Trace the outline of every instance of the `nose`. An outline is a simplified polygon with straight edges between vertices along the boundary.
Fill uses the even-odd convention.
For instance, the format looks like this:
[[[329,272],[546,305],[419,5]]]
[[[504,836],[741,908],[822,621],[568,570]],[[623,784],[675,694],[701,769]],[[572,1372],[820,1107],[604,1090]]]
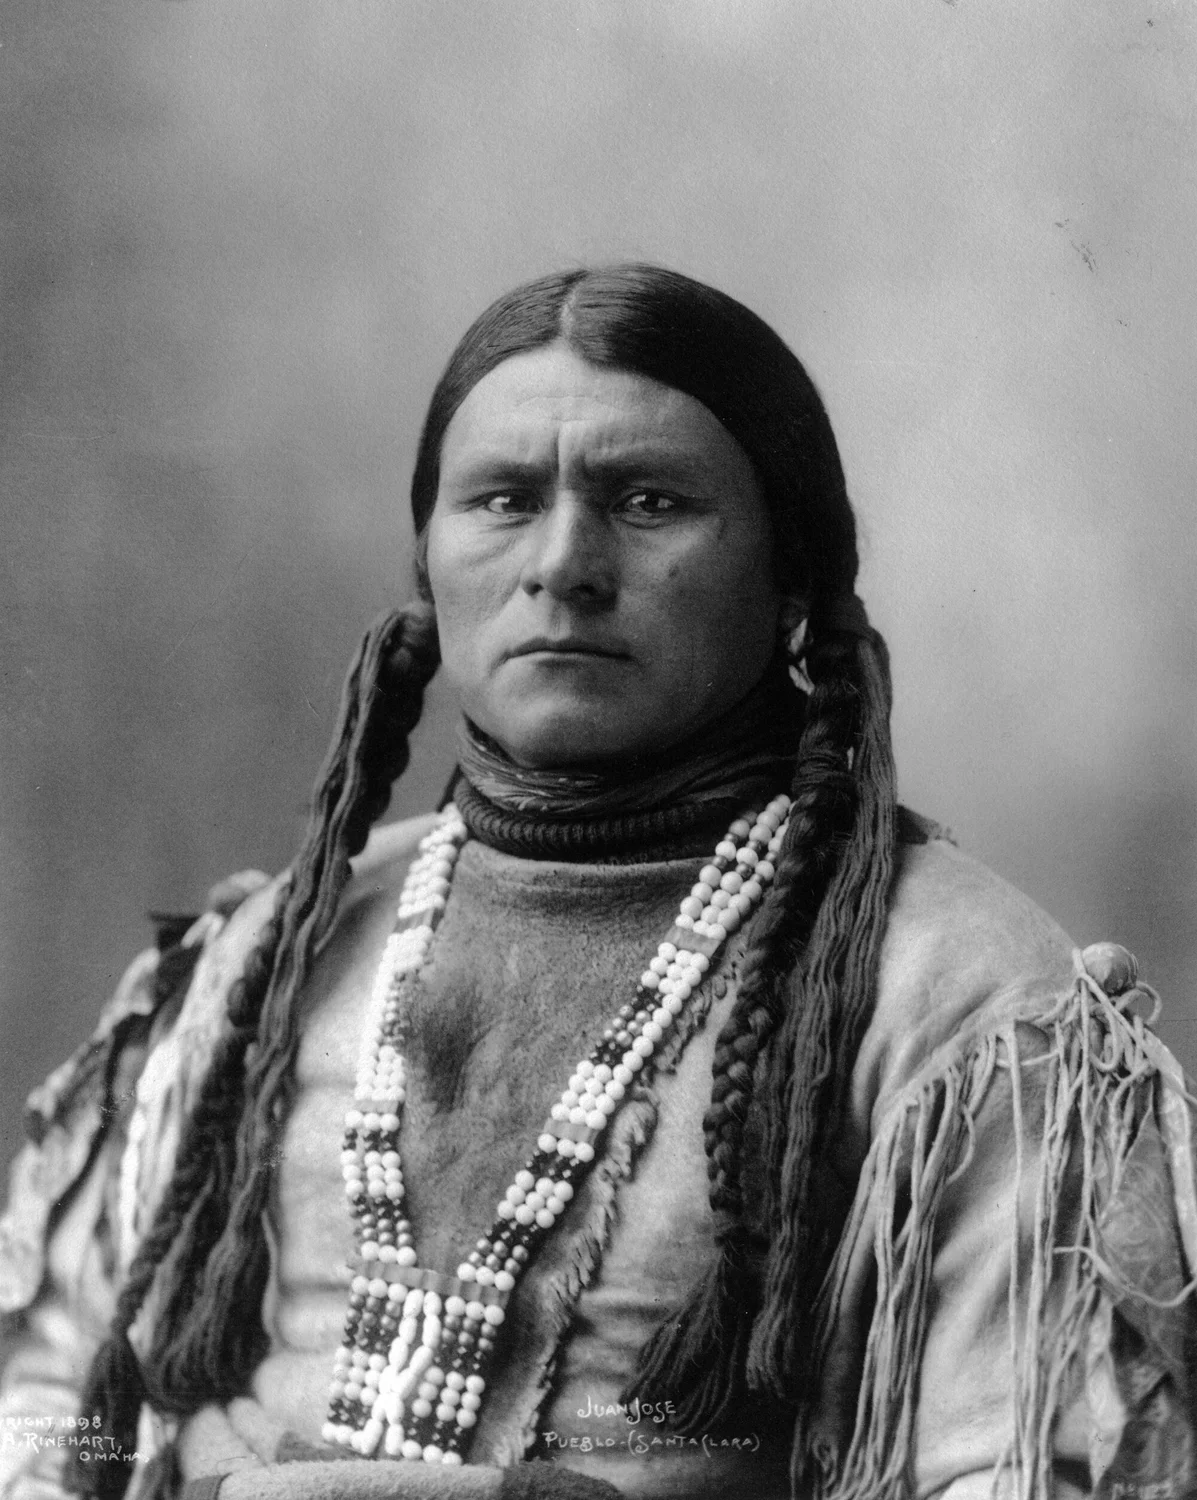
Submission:
[[[521,575],[521,587],[532,596],[543,592],[562,601],[597,604],[609,602],[616,594],[618,569],[613,540],[603,520],[581,498],[560,494],[543,510],[526,533],[527,551]]]

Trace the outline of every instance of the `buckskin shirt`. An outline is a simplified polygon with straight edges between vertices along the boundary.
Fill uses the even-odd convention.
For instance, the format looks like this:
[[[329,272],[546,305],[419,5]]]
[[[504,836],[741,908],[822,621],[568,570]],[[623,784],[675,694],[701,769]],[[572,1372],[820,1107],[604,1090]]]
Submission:
[[[803,1435],[805,1488],[824,1496],[983,1496],[999,1472],[1009,1492],[1179,1500],[1197,1484],[1194,1104],[1179,1067],[1145,1022],[1151,1003],[1124,952],[1104,944],[1081,953],[1032,902],[908,815],[872,1019],[855,1063],[847,1121],[829,1165],[852,1207],[820,1302],[823,1384]],[[765,1424],[679,1436],[668,1403],[627,1402],[622,1394],[646,1339],[695,1282],[714,1251],[703,1137],[715,1038],[733,1003],[742,931],[720,955],[651,1087],[633,1091],[613,1119],[599,1161],[517,1289],[468,1463],[506,1467],[532,1456],[609,1481],[630,1497],[788,1496],[791,1433]],[[0,1245],[0,1295],[12,1335],[0,1417],[0,1496],[56,1496],[71,1447],[104,1463],[104,1438],[77,1409],[79,1381],[111,1315],[116,1289],[170,1174],[180,1126],[223,1024],[227,993],[271,908],[274,884],[249,876],[221,889],[212,910],[132,965],[89,1043],[30,1099],[31,1141],[15,1164]],[[450,1272],[486,1225],[576,1059],[585,1053],[670,923],[702,860],[591,864],[517,858],[471,838],[462,850],[445,915],[413,1002],[402,1164],[423,1266]],[[356,932],[350,955],[330,944],[306,992],[296,1094],[265,1224],[273,1268],[262,1316],[270,1348],[243,1398],[177,1423],[144,1410],[132,1494],[143,1499],[165,1471],[152,1456],[173,1443],[179,1483],[293,1460],[297,1494],[344,1494],[347,1469],[320,1446],[332,1360],[342,1333],[352,1244],[337,1147],[352,1093],[372,974],[425,819],[378,829],[360,860],[340,920]],[[155,1316],[152,1294],[132,1332],[136,1349]]]

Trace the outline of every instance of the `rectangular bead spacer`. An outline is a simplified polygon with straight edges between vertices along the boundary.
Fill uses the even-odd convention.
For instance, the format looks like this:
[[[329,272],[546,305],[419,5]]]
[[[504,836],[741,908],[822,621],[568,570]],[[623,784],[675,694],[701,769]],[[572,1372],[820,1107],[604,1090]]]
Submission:
[[[391,1263],[369,1262],[369,1266],[356,1253],[347,1260],[351,1274],[362,1274],[428,1292],[434,1292],[443,1298],[456,1295],[467,1301],[477,1301],[487,1305],[506,1305],[507,1295],[493,1286],[484,1286],[475,1282],[466,1283],[457,1278],[416,1266],[401,1266]]]
[[[602,1132],[582,1124],[563,1122],[550,1117],[542,1127],[542,1133],[551,1134],[556,1140],[569,1139],[575,1142],[587,1142],[593,1144],[599,1137]]]
[[[701,935],[692,930],[674,926],[669,933],[667,941],[679,949],[685,949],[693,953],[702,953],[709,959],[713,959],[722,946],[722,942]]]

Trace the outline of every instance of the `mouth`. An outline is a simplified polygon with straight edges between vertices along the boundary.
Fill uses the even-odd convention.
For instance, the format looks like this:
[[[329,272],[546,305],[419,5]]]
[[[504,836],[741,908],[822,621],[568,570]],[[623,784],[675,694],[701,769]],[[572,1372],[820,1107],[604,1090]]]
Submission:
[[[585,657],[616,660],[627,660],[630,654],[616,646],[574,637],[553,638],[545,637],[536,637],[525,641],[508,653],[511,658],[542,654],[565,657]]]

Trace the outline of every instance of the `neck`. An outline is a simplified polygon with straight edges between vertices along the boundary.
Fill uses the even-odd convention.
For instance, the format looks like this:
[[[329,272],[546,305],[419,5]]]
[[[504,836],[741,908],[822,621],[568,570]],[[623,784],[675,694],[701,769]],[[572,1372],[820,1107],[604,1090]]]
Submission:
[[[466,720],[459,738],[459,775],[453,793],[473,835],[507,852],[567,860],[662,857],[706,850],[711,831],[752,803],[758,803],[790,784],[805,702],[780,658],[741,701],[684,741],[658,752],[598,766],[530,768],[517,765],[497,744]]]

